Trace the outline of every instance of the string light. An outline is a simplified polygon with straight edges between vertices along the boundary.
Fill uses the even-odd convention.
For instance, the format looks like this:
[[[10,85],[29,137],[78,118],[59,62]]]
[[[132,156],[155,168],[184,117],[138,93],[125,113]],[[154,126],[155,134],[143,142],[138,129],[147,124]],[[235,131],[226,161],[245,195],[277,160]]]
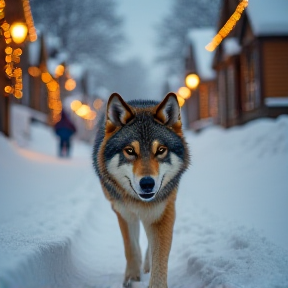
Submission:
[[[32,66],[28,68],[28,72],[30,76],[31,75],[33,77],[39,77],[41,75],[41,71],[38,67],[34,66]]]
[[[6,5],[5,1],[4,0],[0,0],[0,20],[4,19],[5,15],[4,9]]]
[[[246,7],[248,6],[248,0],[242,0],[238,5],[236,9],[232,15],[229,19],[217,34],[208,45],[205,46],[205,49],[211,52],[215,50],[215,49],[230,32],[235,26],[237,22],[241,17],[241,15]]]
[[[48,106],[50,110],[50,112],[51,120],[53,124],[57,123],[61,118],[62,104],[60,94],[60,88],[58,83],[52,76],[48,71],[46,71],[41,73],[41,79],[46,85],[47,90],[48,94]]]
[[[177,98],[179,106],[182,107],[185,103],[185,99],[177,95]]]
[[[65,71],[65,67],[62,65],[58,65],[55,70],[55,77],[57,78],[63,75]]]
[[[72,111],[76,112],[82,105],[81,101],[77,100],[76,100],[72,101],[72,102],[70,106]]]
[[[29,0],[22,0],[24,14],[27,26],[23,23],[14,23],[10,26],[5,19],[5,9],[6,5],[5,0],[0,0],[0,27],[2,31],[2,35],[4,36],[6,45],[12,44],[11,32],[14,36],[13,40],[16,44],[20,44],[24,41],[26,37],[26,33],[24,30],[28,28],[29,37],[30,41],[34,41],[37,39],[36,28],[35,30],[32,14],[31,12]],[[5,51],[5,60],[6,64],[4,68],[7,77],[11,80],[11,84],[4,87],[6,95],[12,94],[18,99],[22,98],[23,93],[22,92],[23,87],[22,80],[22,69],[15,65],[20,63],[20,56],[22,55],[22,51],[19,47],[14,49],[10,46],[6,46]]]
[[[100,110],[101,106],[102,108],[103,102],[101,99],[96,99],[93,103],[93,107],[97,110]]]
[[[28,29],[29,39],[32,43],[33,42],[37,40],[37,36],[36,29],[34,25],[33,17],[31,11],[29,0],[22,0],[23,4],[23,6],[24,14]]]
[[[76,87],[76,81],[74,79],[70,78],[67,80],[66,80],[65,84],[65,88],[67,91],[71,91],[75,89]]]
[[[191,96],[191,90],[187,87],[180,87],[178,90],[178,91],[177,95],[181,97],[186,100],[187,99]]]

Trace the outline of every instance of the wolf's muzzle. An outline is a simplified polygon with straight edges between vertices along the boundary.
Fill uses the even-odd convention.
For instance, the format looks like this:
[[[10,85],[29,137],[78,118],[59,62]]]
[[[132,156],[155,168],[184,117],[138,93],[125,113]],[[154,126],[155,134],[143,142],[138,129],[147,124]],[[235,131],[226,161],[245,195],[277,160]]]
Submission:
[[[153,178],[149,177],[143,177],[139,182],[141,189],[144,193],[139,194],[140,197],[144,200],[144,199],[147,200],[151,199],[156,194],[152,192],[155,185],[155,182]]]
[[[140,184],[139,182],[141,188],[144,193],[150,193],[152,192],[155,185],[155,182],[153,178],[149,177],[144,177],[140,180]]]

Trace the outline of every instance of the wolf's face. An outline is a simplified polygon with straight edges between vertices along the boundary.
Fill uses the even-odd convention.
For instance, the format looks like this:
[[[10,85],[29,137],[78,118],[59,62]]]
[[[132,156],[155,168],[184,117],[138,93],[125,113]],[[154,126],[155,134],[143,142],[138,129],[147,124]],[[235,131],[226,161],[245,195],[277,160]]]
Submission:
[[[180,109],[175,94],[169,93],[161,103],[157,105],[153,102],[132,102],[128,104],[117,94],[113,94],[110,98],[107,107],[106,132],[108,139],[105,146],[104,154],[105,164],[109,175],[129,196],[145,202],[152,201],[158,199],[163,199],[177,186],[181,176],[188,164],[188,154],[186,146],[182,136],[180,116]]]

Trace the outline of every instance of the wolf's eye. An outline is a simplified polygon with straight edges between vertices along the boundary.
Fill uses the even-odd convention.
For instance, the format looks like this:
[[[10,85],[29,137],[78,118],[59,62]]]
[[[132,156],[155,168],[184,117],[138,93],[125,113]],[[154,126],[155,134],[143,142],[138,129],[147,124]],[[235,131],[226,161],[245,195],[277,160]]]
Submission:
[[[167,148],[163,146],[160,146],[157,150],[156,155],[163,155],[167,150]]]
[[[133,156],[137,155],[136,154],[135,151],[132,147],[128,147],[124,149],[127,154]]]

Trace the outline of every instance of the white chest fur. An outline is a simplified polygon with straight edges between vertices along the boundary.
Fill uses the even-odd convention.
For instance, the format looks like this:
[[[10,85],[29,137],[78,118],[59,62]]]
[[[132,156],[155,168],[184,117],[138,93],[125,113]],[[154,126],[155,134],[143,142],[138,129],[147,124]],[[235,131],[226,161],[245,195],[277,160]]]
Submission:
[[[165,209],[166,203],[166,201],[161,201],[163,202],[151,205],[132,204],[125,205],[124,203],[118,202],[114,202],[113,205],[114,209],[121,214],[124,219],[128,221],[132,218],[138,217],[143,223],[147,224],[151,224],[155,222],[160,219]]]

